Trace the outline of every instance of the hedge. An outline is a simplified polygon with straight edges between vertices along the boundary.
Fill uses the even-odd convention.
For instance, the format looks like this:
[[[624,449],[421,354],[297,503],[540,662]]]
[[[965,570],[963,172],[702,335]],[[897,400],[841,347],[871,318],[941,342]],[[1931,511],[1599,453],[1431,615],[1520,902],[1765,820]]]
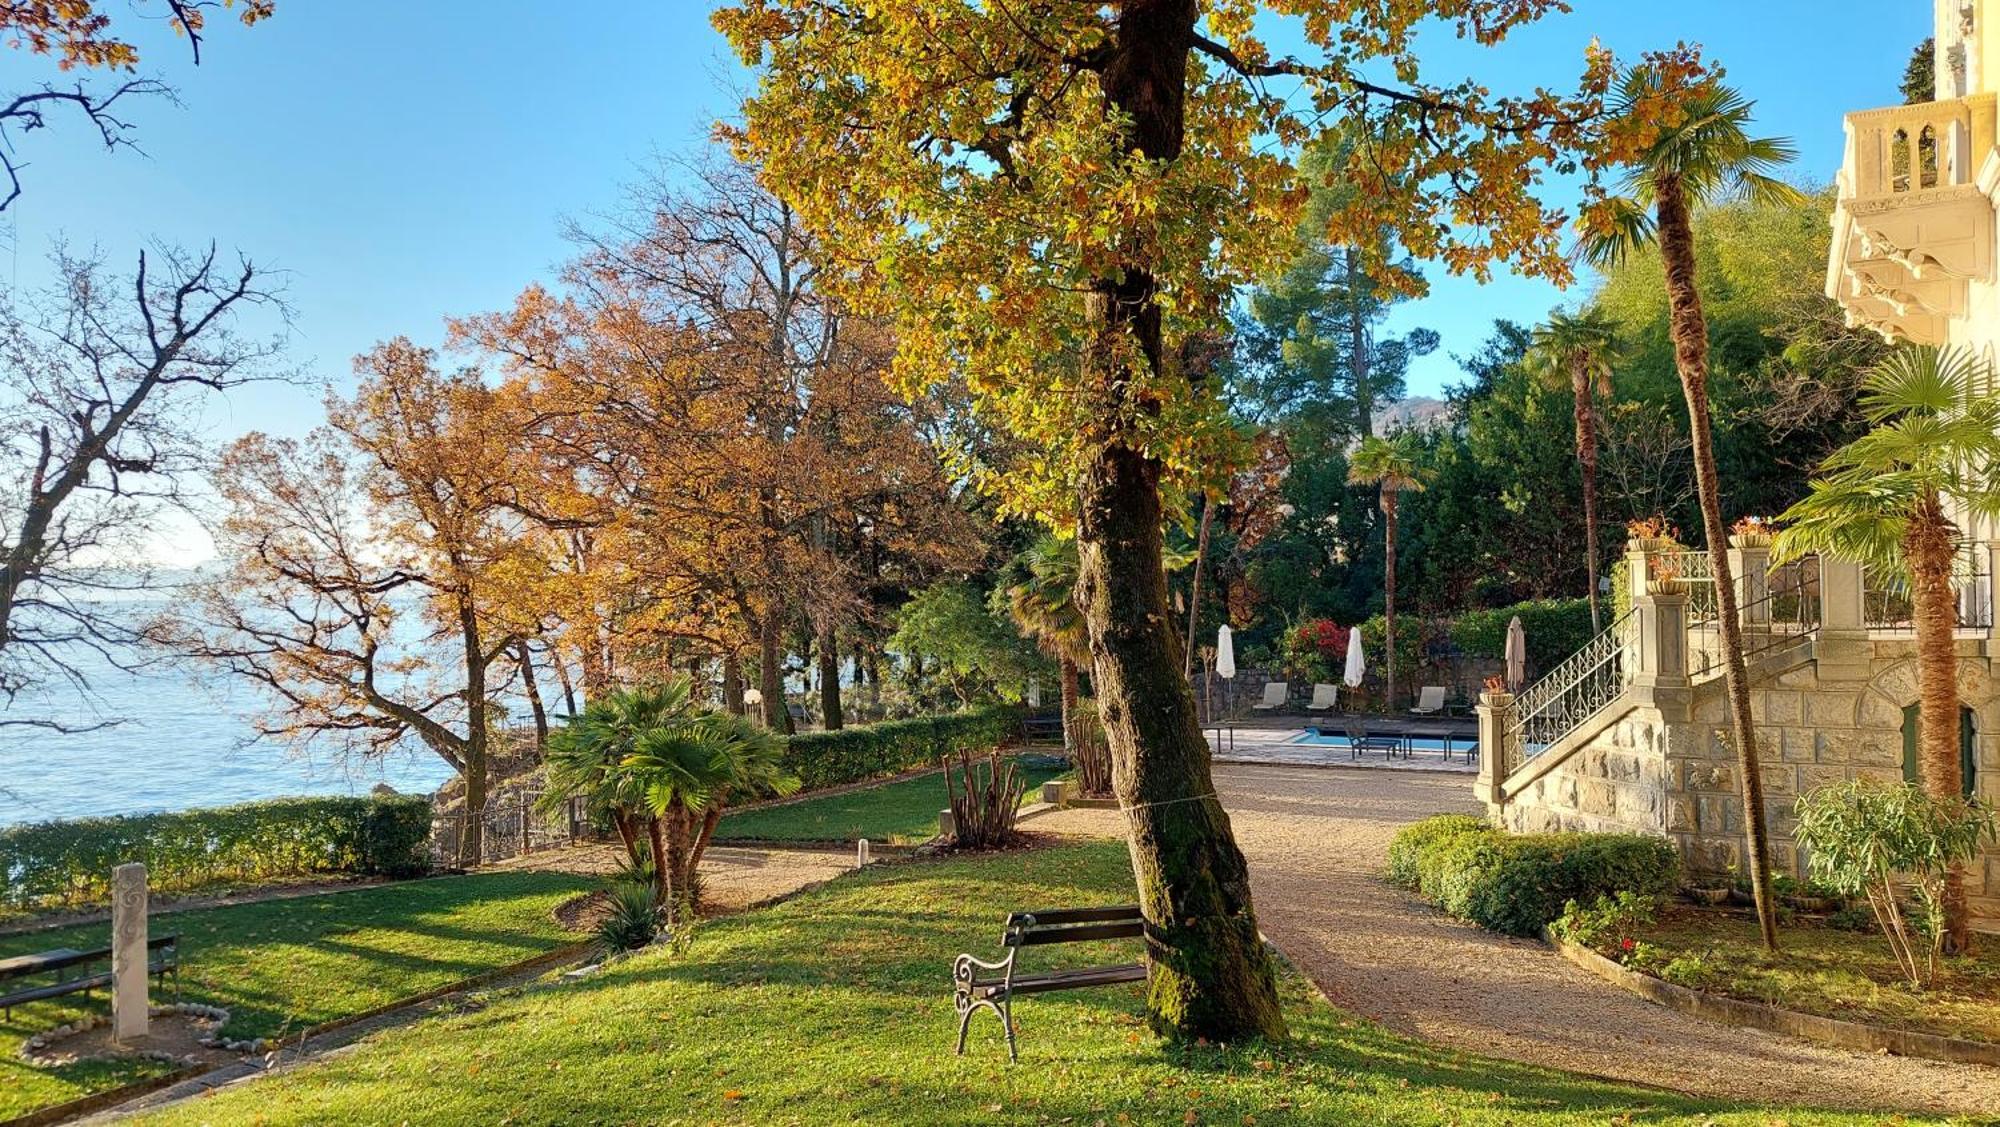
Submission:
[[[1392,875],[1450,914],[1508,935],[1535,937],[1560,915],[1569,899],[1587,904],[1622,891],[1651,896],[1669,894],[1678,884],[1679,854],[1666,839],[1637,834],[1597,833],[1559,833],[1516,835],[1473,824],[1459,816],[1443,816],[1414,824],[1399,832],[1391,843]]]
[[[86,905],[108,900],[111,868],[127,862],[145,862],[151,890],[186,891],[217,884],[262,882],[325,873],[408,876],[427,869],[432,806],[426,796],[396,796],[291,798],[180,812],[43,822],[0,829],[0,904],[21,908]]]
[[[1504,660],[1507,629],[1512,617],[1521,617],[1527,644],[1528,663],[1540,670],[1549,670],[1585,646],[1593,638],[1588,599],[1537,599],[1501,608],[1466,612],[1453,621],[1450,628],[1453,643],[1466,655]]]
[[[1023,712],[1014,705],[992,705],[949,714],[888,721],[823,732],[800,733],[787,738],[784,766],[799,777],[807,790],[851,783],[937,763],[942,757],[963,751],[982,752],[1012,740],[1019,735]]]

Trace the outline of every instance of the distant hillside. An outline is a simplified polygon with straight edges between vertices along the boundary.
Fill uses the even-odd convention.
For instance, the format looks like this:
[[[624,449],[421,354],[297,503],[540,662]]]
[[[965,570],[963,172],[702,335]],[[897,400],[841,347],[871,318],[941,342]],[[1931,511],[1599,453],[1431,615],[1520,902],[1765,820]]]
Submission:
[[[1421,428],[1441,419],[1447,414],[1449,407],[1445,401],[1429,397],[1413,397],[1399,401],[1376,412],[1375,423],[1377,434],[1399,427]]]

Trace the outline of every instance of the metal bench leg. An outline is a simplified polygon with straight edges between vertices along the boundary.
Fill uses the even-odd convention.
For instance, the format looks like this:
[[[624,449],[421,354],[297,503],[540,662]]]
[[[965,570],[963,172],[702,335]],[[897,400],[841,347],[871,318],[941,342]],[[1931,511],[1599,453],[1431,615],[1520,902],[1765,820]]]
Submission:
[[[1005,1027],[1010,1063],[1018,1063],[1018,1055],[1015,1029],[1011,1014],[1011,1007],[1012,997],[1010,992],[1003,999],[1001,1010],[1001,1016]]]
[[[961,1003],[958,1008],[960,1016],[955,1055],[964,1056],[970,1021],[974,1007]]]

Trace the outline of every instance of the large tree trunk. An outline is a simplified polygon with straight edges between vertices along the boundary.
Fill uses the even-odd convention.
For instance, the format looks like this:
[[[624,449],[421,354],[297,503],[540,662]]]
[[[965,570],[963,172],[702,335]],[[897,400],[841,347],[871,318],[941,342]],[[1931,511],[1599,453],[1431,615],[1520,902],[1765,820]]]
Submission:
[[[840,682],[840,656],[837,635],[830,627],[821,631],[818,646],[817,660],[820,684],[820,701],[823,728],[828,731],[839,730],[844,726]]]
[[[1722,512],[1708,392],[1707,327],[1697,287],[1697,272],[1690,216],[1681,183],[1674,176],[1662,176],[1657,186],[1657,218],[1670,314],[1670,332],[1689,417],[1697,491],[1716,592],[1719,633],[1742,798],[1748,868],[1763,940],[1768,950],[1777,949],[1775,907],[1770,886],[1770,863],[1760,764],[1750,700],[1737,600],[1727,549],[1727,529]]]
[[[516,641],[516,657],[521,669],[524,695],[530,706],[536,737],[536,750],[538,754],[546,745],[549,732],[548,716],[537,684],[531,652],[527,639],[523,638]]]
[[[1603,629],[1599,598],[1598,493],[1597,470],[1598,457],[1591,375],[1580,361],[1573,364],[1571,373],[1574,398],[1574,416],[1576,452],[1582,475],[1589,608],[1594,634]]]
[[[741,660],[736,650],[731,649],[721,658],[721,690],[725,710],[734,715],[743,715],[745,707],[745,687],[742,674]]]
[[[1072,716],[1078,706],[1080,695],[1080,672],[1077,663],[1066,657],[1060,659],[1060,694],[1063,722],[1063,737],[1065,753],[1074,755],[1076,745],[1072,724]]]
[[[1095,451],[1079,485],[1079,604],[1085,615],[1093,658],[1095,693],[1113,758],[1114,788],[1128,821],[1130,852],[1150,943],[1148,1013],[1152,1028],[1175,1037],[1220,1040],[1283,1035],[1285,1028],[1271,965],[1253,915],[1247,867],[1213,787],[1209,752],[1181,664],[1163,567],[1161,465],[1131,447],[1126,415],[1147,408],[1131,397],[1134,364],[1147,366],[1155,378],[1171,378],[1162,338],[1162,316],[1153,278],[1141,261],[1093,281],[1084,305],[1090,334],[1082,367],[1086,386],[1107,410],[1088,438]],[[1189,50],[1198,14],[1197,0],[1157,0],[1123,5],[1100,83],[1109,107],[1129,117],[1131,146],[1151,160],[1171,161],[1181,154]]]
[[[1961,799],[1964,787],[1955,647],[1957,600],[1952,584],[1956,530],[1946,516],[1938,497],[1933,493],[1922,500],[1909,523],[1903,544],[1910,575],[1918,657],[1918,773],[1924,790],[1935,800],[1950,803]],[[1947,951],[1965,951],[1970,939],[1963,865],[1954,865],[1947,875],[1944,894]]]
[[[759,685],[765,722],[770,729],[790,734],[793,728],[784,692],[782,672],[782,622],[774,609],[764,615],[760,625],[759,638]]]
[[[671,922],[673,918],[674,893],[672,864],[672,856],[667,845],[662,816],[655,815],[647,818],[647,828],[653,862],[655,900],[663,918]]]
[[[1385,519],[1385,711],[1394,712],[1397,700],[1396,591],[1398,512],[1397,488],[1393,483],[1384,482],[1381,495],[1381,506]]]

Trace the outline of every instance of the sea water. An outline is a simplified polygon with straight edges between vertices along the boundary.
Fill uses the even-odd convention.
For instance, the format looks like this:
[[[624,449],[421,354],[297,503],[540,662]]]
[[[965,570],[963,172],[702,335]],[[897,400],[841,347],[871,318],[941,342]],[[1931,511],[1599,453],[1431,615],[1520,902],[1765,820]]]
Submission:
[[[414,747],[366,761],[328,749],[303,754],[255,737],[251,720],[265,704],[253,687],[223,675],[166,664],[131,673],[92,662],[87,696],[55,686],[0,704],[0,719],[54,719],[69,727],[116,721],[92,730],[66,733],[0,724],[0,826],[53,819],[150,812],[220,805],[281,796],[363,794],[380,782],[407,793],[429,793],[450,776],[452,770],[432,753]]]

